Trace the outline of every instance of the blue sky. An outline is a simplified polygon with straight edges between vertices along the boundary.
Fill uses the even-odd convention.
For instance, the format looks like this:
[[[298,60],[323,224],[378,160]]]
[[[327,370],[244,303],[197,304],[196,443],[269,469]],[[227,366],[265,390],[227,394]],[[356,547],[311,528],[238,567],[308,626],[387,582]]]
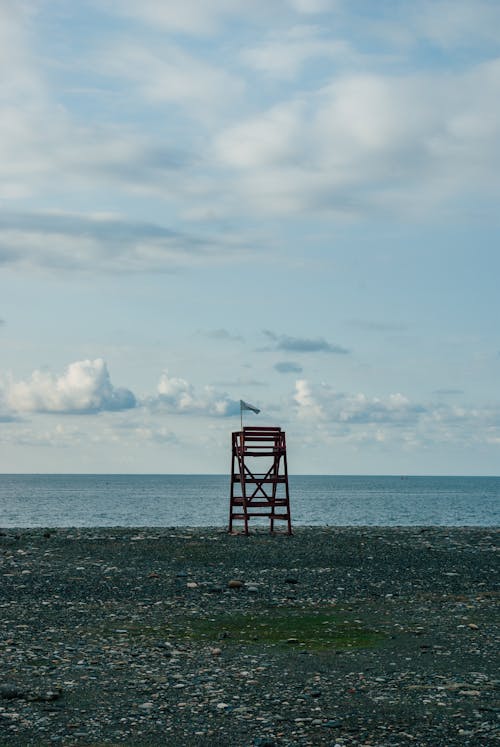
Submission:
[[[0,472],[226,472],[229,467],[230,432],[238,427],[240,397],[262,409],[246,422],[282,426],[287,430],[290,468],[294,473],[427,474],[500,474],[499,208],[500,184],[500,6],[496,0],[417,0],[413,2],[344,0],[185,0],[181,3],[164,0],[21,0],[0,6]]]

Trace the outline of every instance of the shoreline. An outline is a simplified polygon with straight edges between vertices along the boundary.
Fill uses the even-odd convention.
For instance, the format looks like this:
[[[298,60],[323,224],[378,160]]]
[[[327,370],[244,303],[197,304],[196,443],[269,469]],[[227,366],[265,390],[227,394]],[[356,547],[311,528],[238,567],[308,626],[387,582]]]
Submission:
[[[498,737],[498,527],[337,526],[295,527],[292,537],[259,529],[248,536],[228,534],[225,527],[164,527],[0,528],[0,645],[2,677],[0,692],[0,744],[23,747],[59,744],[83,747],[106,744],[140,747],[144,745],[345,745],[493,745]]]

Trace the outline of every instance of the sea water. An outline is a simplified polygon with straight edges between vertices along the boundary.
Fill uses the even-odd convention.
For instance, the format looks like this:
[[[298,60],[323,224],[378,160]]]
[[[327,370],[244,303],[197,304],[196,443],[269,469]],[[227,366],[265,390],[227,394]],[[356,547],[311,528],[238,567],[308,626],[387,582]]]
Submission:
[[[0,475],[0,527],[197,526],[227,526],[229,503],[229,476],[223,475]],[[296,475],[290,477],[290,498],[293,525],[440,526],[498,526],[500,517],[500,477],[433,477]]]

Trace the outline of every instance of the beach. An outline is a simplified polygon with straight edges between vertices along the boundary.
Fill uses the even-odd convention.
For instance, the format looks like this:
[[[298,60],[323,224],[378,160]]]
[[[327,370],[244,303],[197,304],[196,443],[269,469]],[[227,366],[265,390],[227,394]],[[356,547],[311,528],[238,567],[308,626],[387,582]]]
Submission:
[[[0,593],[0,745],[129,745],[214,745],[270,747],[274,745],[448,745],[493,745],[498,743],[498,529],[491,527],[300,527],[291,537],[259,530],[247,537],[228,535],[224,528],[110,528],[66,529],[5,529],[0,531],[1,588]]]

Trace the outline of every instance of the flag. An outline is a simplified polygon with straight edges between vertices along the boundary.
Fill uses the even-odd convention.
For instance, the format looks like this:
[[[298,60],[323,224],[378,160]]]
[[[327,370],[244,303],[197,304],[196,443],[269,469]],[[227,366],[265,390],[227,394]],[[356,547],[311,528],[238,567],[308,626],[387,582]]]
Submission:
[[[240,400],[240,411],[247,410],[253,411],[254,413],[258,414],[260,411],[260,409],[242,400]]]

